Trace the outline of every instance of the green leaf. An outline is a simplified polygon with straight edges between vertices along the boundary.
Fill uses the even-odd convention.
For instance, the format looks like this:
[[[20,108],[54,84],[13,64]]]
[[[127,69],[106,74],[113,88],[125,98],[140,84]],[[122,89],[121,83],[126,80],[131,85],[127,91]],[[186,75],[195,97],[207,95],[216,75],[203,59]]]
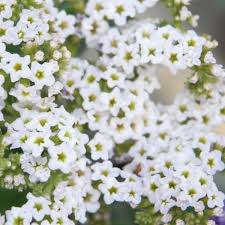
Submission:
[[[4,213],[5,211],[9,209],[13,206],[19,207],[23,205],[26,201],[26,193],[24,192],[18,192],[14,190],[12,190],[0,189],[0,213]]]

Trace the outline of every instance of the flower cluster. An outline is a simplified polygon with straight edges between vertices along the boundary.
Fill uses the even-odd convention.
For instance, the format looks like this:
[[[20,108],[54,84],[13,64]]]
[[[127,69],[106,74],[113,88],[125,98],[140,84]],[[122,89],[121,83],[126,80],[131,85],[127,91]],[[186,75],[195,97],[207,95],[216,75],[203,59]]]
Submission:
[[[194,66],[198,66],[202,63],[211,64],[216,62],[210,50],[208,51],[204,58],[202,58],[204,50],[213,48],[215,43],[208,40],[198,35],[195,31],[191,30],[185,33],[183,33],[170,25],[159,27],[157,25],[146,22],[144,23],[135,25],[128,29],[122,32],[115,28],[110,30],[98,43],[101,46],[100,49],[104,54],[103,62],[107,65],[118,67],[127,73],[133,72],[134,68],[141,65],[149,63],[154,64],[162,64],[169,67],[172,71],[183,70]]]
[[[66,37],[74,32],[75,17],[67,15],[64,11],[58,12],[51,1],[40,1],[34,4],[35,8],[22,8],[20,13],[19,4],[21,4],[13,0],[8,1],[3,1],[1,5],[1,13],[0,22],[1,36],[0,41],[9,44],[18,45],[24,42],[32,41],[40,45],[46,41],[53,40],[57,41],[64,42]]]
[[[61,181],[56,187],[52,194],[52,200],[48,197],[43,196],[37,197],[30,193],[27,196],[27,203],[20,207],[14,207],[6,212],[6,225],[17,224],[41,224],[45,225],[54,224],[65,224],[71,225],[75,222],[68,217],[73,213],[74,213],[76,219],[83,223],[87,220],[85,216],[86,212],[95,213],[99,208],[99,201],[100,193],[92,187],[91,180],[91,172],[87,165],[87,159],[82,158],[75,163],[74,163],[72,167],[73,171],[71,175],[65,181]]]
[[[192,13],[188,8],[191,2],[191,0],[163,0],[166,5],[170,10],[173,17],[173,23],[176,25],[181,26],[182,24],[182,23],[186,22],[192,26],[195,27],[199,24],[198,23],[199,15],[192,15]]]
[[[52,2],[48,1],[40,4],[36,3],[28,8],[23,8],[20,13],[19,8],[22,4],[11,1],[3,1],[1,9],[1,20],[0,24],[1,36],[1,59],[0,63],[1,73],[1,84],[7,79],[14,87],[9,94],[16,97],[20,106],[24,104],[32,104],[34,105],[41,101],[40,94],[41,89],[45,86],[53,86],[55,82],[54,74],[60,70],[64,61],[70,57],[70,52],[64,47],[60,48],[60,43],[65,41],[68,36],[74,32],[75,17],[66,15],[64,11],[60,12],[54,7]],[[18,46],[24,50],[19,55],[18,52],[8,51],[7,47],[10,45]],[[1,91],[1,109],[3,104],[2,102],[6,97],[5,91]],[[46,54],[44,48],[48,46],[49,55]]]
[[[85,37],[88,43],[90,42],[90,44],[103,34],[110,29],[109,23],[113,23],[118,26],[122,26],[126,24],[130,18],[134,18],[138,13],[142,13],[149,8],[154,6],[159,0],[132,0],[128,1],[118,0],[114,1],[100,0],[89,0],[87,4],[85,12],[86,16],[82,20],[82,33]]]
[[[21,166],[25,173],[30,174],[29,179],[33,182],[46,182],[50,176],[50,170],[59,170],[64,173],[69,173],[72,169],[72,165],[85,153],[84,146],[87,143],[88,139],[87,135],[83,134],[74,126],[78,123],[77,119],[72,116],[62,108],[53,108],[48,112],[40,112],[29,110],[31,111],[24,110],[20,117],[8,126],[8,133],[4,140],[4,144],[11,145],[11,150],[21,148],[24,153],[21,157]]]
[[[94,139],[89,146],[91,148],[92,152],[93,159],[108,159],[114,146],[110,143],[113,142],[105,136],[103,139],[101,134],[107,134],[107,136],[112,137],[116,143],[122,143],[129,139],[136,139],[155,129],[153,122],[156,121],[157,113],[154,105],[149,98],[149,94],[159,87],[158,81],[154,74],[155,72],[154,68],[151,68],[152,77],[149,77],[148,72],[151,72],[146,68],[139,69],[141,74],[134,82],[127,78],[126,75],[113,68],[109,67],[102,71],[98,68],[88,64],[87,62],[83,62],[78,59],[73,59],[70,66],[73,70],[66,72],[59,80],[64,84],[64,88],[62,91],[63,98],[76,99],[78,95],[82,98],[80,104],[85,114],[89,129],[93,131],[98,130],[99,135],[95,135]],[[101,143],[102,145],[102,149],[97,150],[94,146]]]
[[[225,122],[225,72],[221,65],[217,65],[211,50],[216,46],[215,42],[192,31],[182,32],[170,25],[161,26],[147,20],[133,25],[127,29],[114,27],[126,24],[128,19],[154,5],[156,0],[109,1],[101,0],[91,0],[87,3],[81,27],[87,45],[93,45],[102,56],[91,63],[84,59],[72,57],[70,52],[65,46],[70,36],[76,33],[75,24],[80,18],[57,9],[51,0],[45,1],[10,1],[0,0],[0,111],[0,125],[2,137],[0,139],[0,187],[25,191],[29,190],[26,203],[20,207],[11,207],[0,219],[0,225],[30,225],[71,224],[88,222],[89,214],[95,214],[102,206],[118,202],[126,202],[135,209],[146,200],[151,205],[153,214],[157,220],[154,224],[190,224],[180,215],[174,216],[173,210],[196,213],[200,217],[209,211],[216,215],[222,210],[225,196],[217,187],[213,177],[216,173],[225,169],[225,137],[215,131],[216,126]],[[178,94],[171,105],[165,105],[155,101],[154,92],[160,88],[160,82],[158,78],[160,65],[168,66],[172,71],[191,69],[193,73],[188,80],[189,84]],[[189,1],[175,1],[179,6],[188,5]]]

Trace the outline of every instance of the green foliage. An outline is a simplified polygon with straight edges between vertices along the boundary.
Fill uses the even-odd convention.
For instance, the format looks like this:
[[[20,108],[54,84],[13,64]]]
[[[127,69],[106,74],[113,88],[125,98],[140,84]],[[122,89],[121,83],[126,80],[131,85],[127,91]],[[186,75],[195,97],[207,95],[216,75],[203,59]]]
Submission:
[[[129,140],[125,141],[125,142],[121,144],[117,144],[115,148],[115,152],[116,156],[120,156],[124,154],[125,153],[127,153],[132,146],[133,144],[134,146],[135,141],[133,140]]]
[[[101,79],[100,81],[100,85],[101,91],[106,92],[111,92],[112,90],[113,89],[109,87],[106,80]]]
[[[43,51],[44,55],[43,61],[50,61],[48,60],[52,59],[53,54],[56,49],[50,46],[50,43],[46,41],[42,45],[38,45],[34,43],[24,44],[21,49],[21,54],[24,56],[29,55],[31,59],[31,61],[34,60],[36,52],[39,51]]]
[[[26,201],[26,193],[24,192],[18,192],[14,190],[1,189],[0,187],[0,214],[5,212],[5,211],[9,209],[13,206],[18,207],[23,205]]]
[[[205,209],[203,213],[198,213],[193,210],[193,208],[188,208],[187,210],[183,211],[179,208],[175,208],[173,209],[172,209],[170,213],[171,213],[173,219],[172,220],[169,224],[170,225],[176,225],[176,220],[178,220],[179,219],[184,221],[186,225],[207,225],[209,220],[213,215],[213,209]]]
[[[208,88],[208,84],[216,83],[218,80],[218,78],[214,75],[213,74],[211,70],[212,65],[203,64],[200,66],[195,66],[192,68],[193,72],[193,77],[188,81],[188,87],[190,91],[197,95],[203,95],[207,97],[211,96],[210,95],[210,92]],[[194,76],[195,81],[193,82],[191,79],[193,79]]]
[[[85,43],[84,40],[75,35],[74,36],[70,36],[66,41],[64,44],[67,48],[68,49],[69,49],[73,57],[77,56],[85,47]]]
[[[169,10],[170,14],[172,17],[172,21],[169,22],[169,24],[171,24],[177,28],[183,30],[184,30],[184,26],[181,21],[180,21],[176,19],[179,14],[180,11],[183,6],[183,3],[179,3],[179,4],[174,1],[176,0],[161,0],[166,6]]]
[[[74,98],[73,100],[66,100],[61,97],[62,96],[57,96],[57,100],[56,101],[58,105],[62,105],[63,104],[67,112],[71,113],[72,112],[76,109],[81,107],[82,103],[83,103],[83,99],[81,95],[80,94],[78,89],[75,89],[73,94]],[[65,92],[64,94],[66,94]]]
[[[12,177],[18,175],[23,174],[23,172],[20,165],[20,149],[9,150],[9,148],[1,145],[0,148],[0,173],[1,177],[0,182],[0,187],[5,188],[9,188],[5,182],[4,183],[4,179],[8,176]],[[24,185],[20,185],[15,188],[16,189],[20,191],[24,190],[27,188],[26,184]]]
[[[134,209],[131,208],[128,204],[124,203],[115,203],[110,206],[110,220],[112,224],[110,225],[134,225]]]
[[[88,220],[87,225],[112,225],[110,220],[110,216],[109,207],[107,205],[106,206],[102,200],[101,204],[102,203],[100,208],[97,213],[91,214],[88,215]]]
[[[88,216],[88,220],[86,224],[84,225],[134,225],[133,220],[134,222],[134,211],[128,204],[122,203],[115,203],[109,206],[105,205],[103,201],[100,209],[97,213],[93,214],[91,214]]]
[[[59,0],[55,0],[55,2],[58,8],[65,10],[66,10],[67,13],[74,14],[79,13],[83,13],[85,9],[86,0],[64,0],[62,4]]]
[[[17,21],[19,18],[19,16],[23,9],[36,8],[40,8],[42,5],[38,3],[34,0],[18,0],[15,2],[17,3],[13,5],[13,11],[12,15],[13,15],[11,19],[15,21]]]
[[[225,164],[225,147],[218,144],[215,144],[213,147],[214,150],[217,150],[221,152],[222,156],[222,160]]]
[[[160,213],[156,213],[154,209],[154,206],[146,199],[144,199],[138,207],[137,211],[135,215],[135,223],[138,225],[160,225],[161,223],[161,217],[162,217]]]
[[[62,54],[62,58],[61,58],[58,60],[57,60],[59,68],[59,71],[54,75],[58,76],[62,73],[61,72],[66,70],[68,63],[68,59],[65,55],[67,51],[67,49],[64,45],[63,47],[59,45],[53,47],[49,42],[45,42],[41,45],[38,45],[34,43],[31,43],[23,45],[21,49],[21,55],[25,56],[28,55],[30,56],[31,60],[33,60],[35,59],[35,55],[38,51],[42,51],[44,54],[43,62],[49,61],[54,58],[53,55],[56,50],[60,52]]]
[[[41,196],[51,196],[52,193],[55,188],[59,182],[63,182],[61,181],[66,180],[67,175],[65,175],[58,171],[54,171],[56,172],[52,172],[50,177],[48,181],[49,182],[39,183],[30,183],[29,185],[29,189],[30,187],[31,191],[34,195]]]

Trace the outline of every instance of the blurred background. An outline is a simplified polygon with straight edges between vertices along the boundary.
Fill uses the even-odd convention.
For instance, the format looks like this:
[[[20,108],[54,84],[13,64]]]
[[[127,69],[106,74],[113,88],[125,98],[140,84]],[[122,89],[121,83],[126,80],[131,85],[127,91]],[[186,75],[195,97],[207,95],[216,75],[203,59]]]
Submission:
[[[219,48],[217,48],[216,52],[215,52],[217,56],[218,62],[225,64],[225,11],[225,0],[192,0],[193,2],[191,6],[191,9],[193,13],[201,15],[200,16],[199,27],[196,29],[199,31],[205,33],[211,34],[219,43]]]

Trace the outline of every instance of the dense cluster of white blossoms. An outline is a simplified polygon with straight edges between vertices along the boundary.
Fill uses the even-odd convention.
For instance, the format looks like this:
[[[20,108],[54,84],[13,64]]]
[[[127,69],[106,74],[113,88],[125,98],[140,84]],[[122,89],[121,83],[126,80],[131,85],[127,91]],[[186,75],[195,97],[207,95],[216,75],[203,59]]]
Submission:
[[[98,43],[101,47],[101,51],[105,54],[104,61],[107,65],[121,67],[125,73],[133,72],[134,67],[149,63],[154,64],[161,64],[169,67],[172,71],[181,70],[195,66],[199,66],[201,63],[201,56],[204,48],[212,48],[213,43],[198,35],[192,30],[191,30],[184,34],[175,28],[169,25],[161,27],[157,27],[157,26],[148,22],[149,23],[139,23],[122,33],[117,29],[111,29],[107,35],[103,36]],[[204,59],[204,63],[215,63],[215,60],[211,52],[208,52]]]
[[[82,20],[82,25],[81,29],[82,35],[84,35],[88,44],[91,46],[103,35],[112,27],[112,24],[120,27],[126,25],[129,19],[134,18],[137,14],[145,12],[149,8],[153,7],[159,0],[132,0],[128,1],[118,0],[113,1],[101,0],[89,0],[87,4],[85,12],[85,16]],[[197,26],[198,15],[194,15],[194,17],[187,7],[191,2],[188,0],[178,0],[168,5],[175,8],[176,14],[175,21],[187,21],[193,26]],[[150,28],[150,33],[152,30]]]
[[[111,204],[116,201],[129,203],[133,207],[137,207],[143,198],[147,198],[156,211],[162,214],[162,222],[168,224],[173,219],[170,213],[173,208],[178,208],[184,211],[191,207],[196,212],[200,214],[206,209],[212,209],[219,215],[224,204],[225,195],[218,190],[213,178],[216,173],[225,169],[224,158],[225,137],[214,132],[214,128],[225,121],[225,73],[221,65],[217,65],[211,51],[217,43],[200,36],[192,30],[184,33],[169,25],[163,26],[147,21],[136,24],[127,29],[110,28],[111,21],[118,26],[126,24],[128,19],[133,18],[155,4],[157,0],[134,0],[130,1],[116,0],[91,0],[87,3],[84,17],[81,22],[81,30],[87,42],[96,48],[102,55],[94,65],[80,58],[71,58],[71,52],[63,45],[68,36],[75,34],[75,24],[77,20],[74,15],[68,15],[55,7],[52,0],[44,1],[38,0],[30,2],[30,8],[24,3],[19,4],[15,1],[0,0],[0,108],[1,112],[0,117],[7,131],[1,139],[0,183],[2,187],[23,191],[30,190],[27,196],[27,203],[20,207],[11,207],[0,219],[0,225],[71,225],[78,221],[85,224],[89,213],[96,213],[102,204],[101,196],[106,204]],[[163,105],[154,101],[152,95],[160,86],[157,67],[162,64],[170,68],[173,72],[190,68],[197,71],[190,79],[192,85],[202,82],[201,71],[209,74],[218,80],[217,84],[202,84],[207,91],[207,96],[195,96],[186,89],[182,90],[171,105]],[[7,115],[9,104],[15,115],[9,121]],[[188,5],[190,1],[184,0],[175,4]],[[11,50],[11,46],[19,46],[22,50]],[[176,220],[178,225],[186,224],[181,220]]]
[[[139,13],[143,13],[147,9],[154,6],[159,0],[142,0],[144,1],[136,0],[125,1],[121,0],[112,1],[102,0],[90,0],[87,4],[85,11],[85,17],[82,21],[82,31],[83,35],[85,35],[87,42],[90,42],[97,39],[98,37],[102,35],[107,31],[108,31],[110,27],[110,23],[113,23],[118,26],[122,26],[126,24],[129,18],[133,18]]]
[[[3,1],[1,4],[1,16],[0,21],[1,37],[0,39],[2,43],[18,45],[23,42],[33,41],[39,45],[43,44],[44,41],[53,40],[59,42],[64,42],[66,37],[74,32],[75,17],[67,15],[64,11],[59,12],[54,6],[52,1],[36,1],[37,6],[41,5],[44,7],[40,7],[28,9],[22,9],[19,15],[19,20],[15,20],[14,15],[18,13],[19,9],[13,7],[17,2],[13,0]]]
[[[99,167],[103,174],[99,178],[103,183],[98,187],[102,191],[103,186],[105,203],[110,203],[114,200],[119,201],[128,201],[134,206],[139,203],[142,195],[147,196],[150,200],[161,213],[167,214],[172,207],[177,206],[184,210],[191,206],[198,212],[204,210],[203,199],[207,197],[207,206],[211,208],[223,206],[224,194],[218,190],[213,180],[213,174],[224,169],[224,164],[221,159],[221,151],[215,147],[225,145],[225,138],[212,132],[213,127],[225,122],[224,105],[224,91],[221,92],[224,83],[219,83],[209,100],[199,99],[198,101],[186,91],[179,94],[173,105],[169,106],[156,105],[152,102],[150,94],[160,86],[155,76],[157,71],[152,67],[139,68],[137,79],[132,76],[124,77],[123,73],[114,68],[108,67],[102,71],[85,62],[78,59],[73,59],[70,72],[65,73],[61,80],[64,85],[64,92],[65,98],[74,98],[73,93],[78,88],[83,99],[82,107],[85,111],[84,117],[86,117],[89,128],[97,133],[88,144],[91,155],[93,161],[101,159],[103,163],[94,164],[93,168]],[[113,154],[113,145],[124,143],[129,140],[134,140],[127,154],[133,160],[121,171],[116,173],[117,169],[106,165]],[[103,79],[107,82],[108,91],[101,90]],[[113,186],[114,192],[110,199],[104,185],[108,188],[108,193]],[[123,182],[116,180],[116,177],[124,178]],[[104,172],[108,175],[106,180]]]

